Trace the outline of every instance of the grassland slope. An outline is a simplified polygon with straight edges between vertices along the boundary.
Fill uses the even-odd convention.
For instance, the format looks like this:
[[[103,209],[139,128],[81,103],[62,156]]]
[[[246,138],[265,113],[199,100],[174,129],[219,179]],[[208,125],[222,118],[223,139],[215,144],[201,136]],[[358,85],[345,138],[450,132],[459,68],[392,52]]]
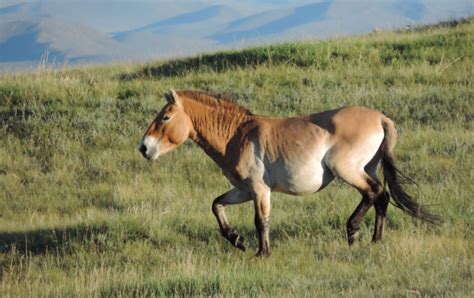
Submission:
[[[378,32],[365,36],[317,42],[283,44],[138,65],[56,70],[45,68],[33,73],[2,75],[0,82],[0,296],[86,296],[176,295],[311,296],[471,296],[473,291],[473,170],[474,20],[470,20],[400,32]],[[374,215],[368,214],[363,223],[360,243],[349,249],[345,240],[345,222],[359,201],[359,195],[351,188],[337,181],[319,194],[299,198],[276,194],[272,198],[271,236],[274,250],[271,258],[264,261],[253,258],[253,252],[242,253],[233,249],[222,239],[210,210],[211,200],[228,189],[229,185],[215,165],[191,142],[153,163],[147,163],[136,150],[143,131],[164,102],[159,94],[168,88],[206,90],[226,94],[258,114],[288,116],[324,110],[346,105],[363,105],[382,110],[396,121],[400,136],[396,152],[399,166],[419,183],[408,190],[446,220],[441,227],[424,226],[390,205],[384,242],[376,245],[369,244]],[[251,247],[256,247],[252,203],[227,208],[231,222],[241,231]]]

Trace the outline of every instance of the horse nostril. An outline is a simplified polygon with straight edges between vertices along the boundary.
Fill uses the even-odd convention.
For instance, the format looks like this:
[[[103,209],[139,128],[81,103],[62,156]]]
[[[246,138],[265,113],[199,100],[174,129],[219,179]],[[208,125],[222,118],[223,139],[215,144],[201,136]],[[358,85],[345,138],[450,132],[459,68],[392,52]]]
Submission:
[[[139,151],[143,154],[141,155],[145,156],[146,152],[147,149],[145,145],[141,144],[139,148]]]

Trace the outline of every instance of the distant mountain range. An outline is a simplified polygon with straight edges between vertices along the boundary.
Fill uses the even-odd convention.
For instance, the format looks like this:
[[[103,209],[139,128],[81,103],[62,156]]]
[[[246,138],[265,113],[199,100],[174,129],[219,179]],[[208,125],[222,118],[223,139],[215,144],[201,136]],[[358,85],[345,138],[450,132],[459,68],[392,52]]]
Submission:
[[[237,48],[276,42],[328,38],[336,36],[367,33],[375,29],[387,29],[402,28],[408,25],[424,24],[474,15],[474,2],[470,0],[376,0],[268,1],[247,0],[237,1],[117,1],[113,0],[81,1],[47,1],[23,2],[12,0],[3,0],[0,6],[0,67],[5,71],[36,64],[42,59],[60,64],[100,63],[114,61],[131,61],[155,58],[170,58],[224,49]]]

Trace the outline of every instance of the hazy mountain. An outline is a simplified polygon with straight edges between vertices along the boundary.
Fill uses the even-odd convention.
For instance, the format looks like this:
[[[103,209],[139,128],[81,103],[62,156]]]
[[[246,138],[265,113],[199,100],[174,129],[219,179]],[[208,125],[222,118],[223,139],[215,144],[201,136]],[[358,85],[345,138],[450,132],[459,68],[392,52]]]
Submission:
[[[37,61],[47,56],[48,60],[60,63],[67,61],[72,63],[108,61],[126,56],[128,53],[126,46],[119,43],[109,36],[92,28],[79,24],[69,23],[49,17],[40,17],[36,20],[28,21],[14,21],[2,23],[0,30],[0,62],[14,62]]]
[[[269,35],[281,34],[292,28],[315,22],[321,21],[326,18],[326,13],[332,1],[325,1],[321,2],[307,4],[299,7],[283,9],[261,13],[231,22],[228,26],[227,30],[223,30],[210,36],[212,39],[216,40],[220,43],[232,43],[236,41],[252,39],[258,38],[261,39]]]
[[[134,45],[146,56],[152,56],[159,51],[161,57],[167,57],[188,55],[201,51],[214,49],[220,46],[206,36],[213,33],[220,28],[227,26],[227,23],[244,15],[241,10],[225,5],[212,5],[206,7],[163,19],[159,21],[127,31],[112,33],[115,39],[125,44]]]
[[[185,12],[191,9],[198,9],[204,7],[197,1],[144,1],[84,0],[80,1],[76,0],[59,0],[53,1],[49,0],[37,1],[14,1],[2,0],[0,6],[0,22],[36,17],[52,17],[61,19],[66,22],[81,23],[103,32],[110,32],[126,30],[148,23],[154,22],[158,19],[163,19],[169,17],[170,11],[174,14]],[[19,2],[18,4],[5,5],[2,7],[4,1],[12,3]]]
[[[470,0],[303,0],[254,0],[146,1],[92,0],[80,1],[75,0],[22,2],[14,0],[1,0],[0,5],[0,65],[24,65],[28,61],[37,61],[47,53],[51,61],[75,63],[176,57],[204,52],[273,42],[325,38],[334,36],[366,33],[376,29],[390,29],[474,15],[474,2]]]

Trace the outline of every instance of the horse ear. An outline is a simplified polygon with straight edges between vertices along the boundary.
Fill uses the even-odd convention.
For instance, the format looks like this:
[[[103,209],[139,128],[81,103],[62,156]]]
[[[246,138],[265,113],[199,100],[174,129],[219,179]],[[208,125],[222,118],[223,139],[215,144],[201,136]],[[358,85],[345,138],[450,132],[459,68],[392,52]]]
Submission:
[[[181,100],[175,90],[171,89],[170,89],[169,93],[167,93],[166,92],[165,97],[168,102],[168,103],[173,104],[179,106],[181,106]]]

